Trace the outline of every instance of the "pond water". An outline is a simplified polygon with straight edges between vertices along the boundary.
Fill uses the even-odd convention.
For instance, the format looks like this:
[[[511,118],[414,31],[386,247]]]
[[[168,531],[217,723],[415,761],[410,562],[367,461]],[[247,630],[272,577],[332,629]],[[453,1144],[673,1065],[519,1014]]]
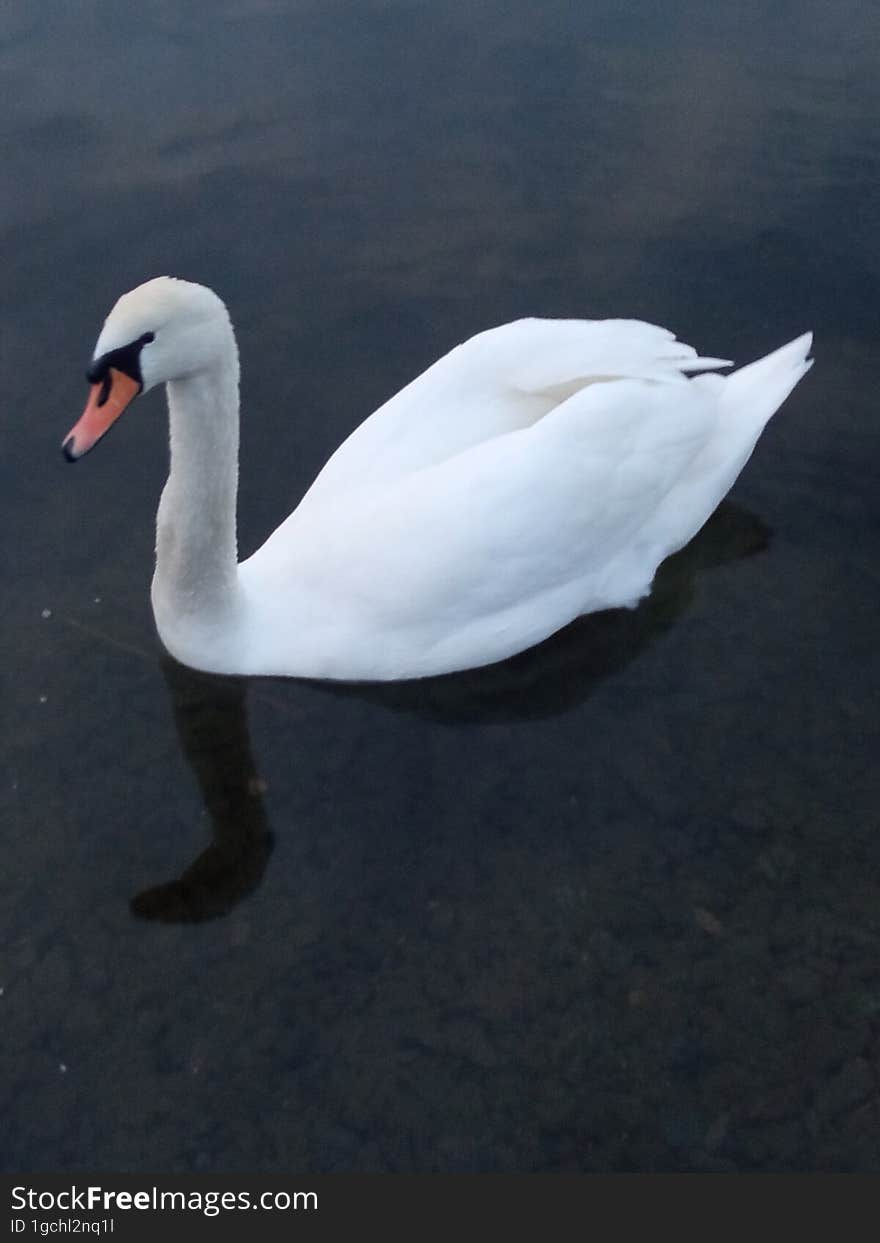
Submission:
[[[3,772],[0,895],[0,1164],[4,1170],[239,1171],[873,1170],[880,1164],[880,849],[877,759],[878,488],[877,195],[880,159],[875,15],[865,3],[706,6],[694,0],[452,4],[445,0],[231,0],[205,5],[46,2],[6,9],[0,23],[6,161],[2,235]],[[745,362],[812,327],[817,364],[772,422],[727,502],[637,611],[589,617],[536,650],[494,670],[384,689],[198,677],[163,659],[149,611],[155,512],[168,454],[162,394],[145,398],[108,441],[74,469],[57,449],[85,401],[84,371],[103,317],[120,292],[165,271],[205,282],[222,294],[236,323],[244,370],[239,544],[249,553],[290,510],[333,448],[373,408],[462,338],[521,315],[649,318],[707,352]]]

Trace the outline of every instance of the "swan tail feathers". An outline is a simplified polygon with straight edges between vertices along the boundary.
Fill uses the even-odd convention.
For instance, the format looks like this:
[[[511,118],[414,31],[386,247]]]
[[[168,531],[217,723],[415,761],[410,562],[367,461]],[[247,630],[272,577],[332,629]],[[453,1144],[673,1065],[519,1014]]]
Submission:
[[[812,343],[812,333],[808,332],[762,358],[737,370],[725,379],[722,400],[724,406],[747,410],[756,423],[762,427],[782,404],[802,377],[811,369],[814,360],[808,356]]]

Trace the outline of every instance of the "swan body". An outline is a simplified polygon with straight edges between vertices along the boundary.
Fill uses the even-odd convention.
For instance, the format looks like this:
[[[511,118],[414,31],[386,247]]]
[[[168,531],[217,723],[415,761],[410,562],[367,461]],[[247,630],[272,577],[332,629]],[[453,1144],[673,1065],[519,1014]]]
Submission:
[[[238,357],[230,319],[220,298],[203,286],[162,276],[121,297],[103,326],[90,372],[93,399],[64,444],[71,460],[88,450],[136,392],[166,382],[172,462],[159,507],[152,603],[159,636],[181,662],[211,672],[354,680],[394,680],[440,674],[496,662],[539,642],[583,613],[636,603],[649,592],[658,564],[691,539],[731,488],[768,420],[809,367],[810,333],[726,377],[710,373],[725,361],[702,358],[664,329],[637,321],[522,320],[479,334],[447,354],[362,423],[331,457],[297,507],[249,559],[237,562]]]

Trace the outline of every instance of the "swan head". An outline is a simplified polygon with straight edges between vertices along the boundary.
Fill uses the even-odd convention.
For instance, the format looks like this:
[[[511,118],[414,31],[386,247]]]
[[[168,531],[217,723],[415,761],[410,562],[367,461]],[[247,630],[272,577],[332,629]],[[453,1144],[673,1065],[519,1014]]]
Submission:
[[[224,358],[235,357],[234,339],[227,309],[219,297],[205,286],[166,276],[152,279],[120,297],[107,317],[100,334],[86,375],[92,387],[85,411],[63,442],[64,457],[73,462],[90,450],[111,427],[136,396],[162,383],[187,378],[217,367]]]

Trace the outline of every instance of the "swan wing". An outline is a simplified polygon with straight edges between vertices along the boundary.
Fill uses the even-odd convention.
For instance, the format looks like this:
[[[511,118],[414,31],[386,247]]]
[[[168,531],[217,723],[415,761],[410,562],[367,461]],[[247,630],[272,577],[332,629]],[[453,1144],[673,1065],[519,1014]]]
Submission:
[[[693,348],[677,341],[671,331],[636,320],[568,320],[524,319],[481,333],[455,348],[388,401],[355,430],[328,461],[305,498],[307,503],[383,486],[414,471],[433,466],[479,444],[531,426],[580,389],[600,379],[627,377],[682,384],[685,373],[726,365],[722,360],[698,358]]]
[[[584,611],[637,601],[648,589],[657,563],[644,551],[639,555],[639,538],[658,506],[715,434],[719,405],[713,392],[693,385],[622,380],[588,385],[533,425],[494,437],[441,462],[411,472],[387,487],[351,493],[290,518],[240,570],[249,592],[278,608],[277,624],[264,626],[264,633],[282,633],[288,583],[303,624],[299,637],[314,653],[317,676],[379,679],[420,676],[489,663],[543,639]],[[689,538],[710,513],[683,502],[671,536]]]
[[[448,672],[497,661],[543,639],[582,613],[635,603],[648,592],[658,564],[697,532],[735,481],[767,420],[810,366],[808,334],[728,377],[707,375],[685,380],[680,359],[649,379],[627,378],[584,384],[539,419],[375,486],[330,492],[327,503],[299,507],[240,569],[240,580],[259,641],[248,645],[246,671],[355,679],[394,679]]]

